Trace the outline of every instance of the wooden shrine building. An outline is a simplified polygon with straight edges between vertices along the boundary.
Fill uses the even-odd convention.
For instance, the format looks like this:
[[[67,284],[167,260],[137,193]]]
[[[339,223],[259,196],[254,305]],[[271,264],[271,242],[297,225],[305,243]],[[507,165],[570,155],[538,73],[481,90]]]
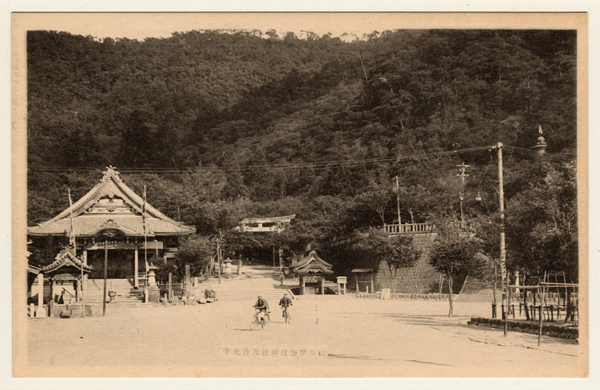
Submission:
[[[112,279],[128,279],[134,287],[138,287],[140,276],[144,278],[146,273],[145,250],[148,257],[155,255],[166,258],[173,256],[178,247],[178,237],[190,235],[195,232],[195,228],[174,221],[150,205],[123,182],[118,172],[112,167],[108,167],[101,181],[85,195],[71,206],[50,220],[28,228],[28,235],[33,236],[60,236],[69,237],[71,233],[71,218],[73,226],[73,234],[77,245],[75,255],[79,255],[86,267],[91,266],[88,279],[102,279],[104,267],[104,250],[108,250],[107,278]],[[84,288],[88,277],[84,277]]]
[[[68,287],[65,291],[73,296],[74,299],[79,300],[81,296],[81,291],[83,278],[92,271],[92,267],[88,265],[84,264],[83,260],[76,256],[72,248],[64,248],[56,257],[54,262],[46,266],[41,268],[39,272],[50,281],[50,300],[54,299],[61,291],[57,291],[56,287],[63,290],[66,283]]]
[[[301,259],[294,264],[294,272],[299,278],[299,285],[300,295],[303,295],[309,292],[317,293],[317,291],[324,295],[325,276],[333,273],[332,265],[321,259],[317,254],[315,250],[311,250]]]
[[[361,287],[365,285],[365,291],[373,293],[374,291],[374,269],[353,269],[351,272],[354,277],[356,293],[361,292]]]

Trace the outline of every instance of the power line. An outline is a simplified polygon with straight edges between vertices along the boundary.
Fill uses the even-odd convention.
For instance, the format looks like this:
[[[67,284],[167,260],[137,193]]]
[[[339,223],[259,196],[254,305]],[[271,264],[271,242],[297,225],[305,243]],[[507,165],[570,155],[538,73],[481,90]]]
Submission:
[[[490,146],[484,146],[426,154],[422,154],[400,157],[387,157],[359,160],[349,160],[327,161],[311,163],[291,164],[255,164],[243,167],[225,166],[220,169],[227,171],[235,171],[241,173],[250,173],[274,170],[288,172],[306,169],[311,170],[322,170],[330,168],[355,167],[381,163],[388,163],[419,160],[452,155],[482,150],[489,150]],[[185,168],[124,168],[118,170],[123,174],[173,174],[193,172],[194,167],[189,167]],[[91,167],[70,168],[66,167],[51,167],[34,166],[27,168],[32,171],[49,172],[88,172],[101,171],[101,168]]]
[[[249,173],[267,170],[277,170],[290,171],[308,169],[319,170],[336,167],[362,166],[371,164],[420,160],[457,154],[462,153],[489,149],[489,146],[478,147],[461,149],[434,153],[412,155],[401,157],[387,157],[359,160],[349,160],[325,161],[309,163],[289,164],[255,164],[242,167],[229,165],[220,168],[224,170],[235,171]],[[166,174],[173,173],[171,174],[185,173],[193,171],[194,167],[177,168],[122,168],[118,170],[125,174],[142,174],[147,173]],[[87,172],[102,171],[103,168],[93,167],[62,167],[40,166],[32,166],[27,169],[34,171],[53,172]],[[567,155],[546,153],[545,157],[553,159],[557,159],[566,161],[577,158],[571,155]],[[535,150],[506,145],[504,147],[513,151],[528,154],[535,153]]]
[[[277,171],[284,173],[290,173],[303,170],[318,171],[322,171],[327,169],[361,167],[372,164],[389,163],[396,163],[408,161],[416,161],[427,159],[483,150],[489,150],[491,146],[483,146],[433,153],[426,153],[400,157],[386,157],[358,160],[347,160],[325,161],[310,163],[286,164],[256,164],[245,166],[235,166],[229,165],[220,167],[221,170],[239,173],[240,174],[248,174]],[[173,174],[192,173],[195,167],[187,167],[185,168],[123,168],[118,170],[123,174],[131,175],[154,174]],[[69,173],[86,172],[101,172],[103,168],[89,167],[83,167],[73,168],[67,167],[34,166],[27,168],[32,171],[56,173],[61,172]],[[571,161],[576,158],[572,156],[546,153],[544,157],[564,161]],[[536,152],[530,149],[506,145],[504,147],[516,152],[530,154]]]
[[[572,161],[576,159],[577,158],[575,155],[565,154],[546,153],[548,152],[544,153],[544,158],[548,158],[557,160],[568,161]],[[530,149],[512,146],[506,145],[504,145],[505,148],[512,149],[513,151],[530,154],[535,153],[537,153],[537,151]]]

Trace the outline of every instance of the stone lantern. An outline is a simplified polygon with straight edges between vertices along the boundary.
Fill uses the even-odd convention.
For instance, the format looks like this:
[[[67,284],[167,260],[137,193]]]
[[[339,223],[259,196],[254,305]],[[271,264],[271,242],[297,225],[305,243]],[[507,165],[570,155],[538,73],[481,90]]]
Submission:
[[[149,287],[153,286],[156,287],[156,278],[155,271],[159,269],[159,268],[153,265],[149,265],[148,268],[148,285]]]
[[[151,264],[148,268],[148,275],[147,298],[147,302],[151,302],[156,303],[160,302],[160,292],[156,283],[156,278],[155,271],[159,269],[159,268]]]

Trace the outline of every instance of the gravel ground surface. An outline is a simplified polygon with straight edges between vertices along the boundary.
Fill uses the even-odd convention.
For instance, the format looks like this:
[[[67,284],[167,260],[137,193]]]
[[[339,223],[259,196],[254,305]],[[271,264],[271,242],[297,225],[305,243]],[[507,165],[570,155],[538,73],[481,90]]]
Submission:
[[[465,325],[471,316],[488,316],[489,304],[455,302],[455,316],[448,318],[448,302],[357,299],[350,296],[312,296],[295,300],[291,312],[292,324],[285,324],[276,302],[270,302],[272,322],[263,330],[251,326],[252,301],[221,301],[213,304],[182,306],[145,306],[140,308],[108,307],[107,316],[79,319],[33,319],[28,321],[28,363],[33,368],[31,376],[122,377],[443,377],[583,377],[587,371],[587,363],[584,358],[585,348],[572,341],[543,336],[541,346],[537,346],[537,335],[510,332],[505,338],[502,331]]]

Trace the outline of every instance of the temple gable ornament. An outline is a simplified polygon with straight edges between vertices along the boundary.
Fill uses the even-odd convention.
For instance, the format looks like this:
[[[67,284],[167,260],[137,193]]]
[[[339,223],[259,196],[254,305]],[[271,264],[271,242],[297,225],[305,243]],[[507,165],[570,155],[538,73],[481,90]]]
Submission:
[[[101,198],[87,209],[86,212],[90,214],[100,214],[104,213],[121,214],[135,214],[133,208],[129,205],[120,197],[113,193]]]
[[[53,218],[36,226],[28,228],[28,234],[36,236],[59,235],[67,235],[71,230],[71,218],[73,222],[73,229],[77,238],[88,237],[94,237],[108,220],[112,220],[114,227],[123,232],[129,237],[157,236],[183,236],[191,234],[195,231],[195,227],[185,225],[168,217],[150,205],[123,182],[119,173],[110,165],[103,173],[102,181],[68,208]],[[145,218],[141,215],[145,207]]]

